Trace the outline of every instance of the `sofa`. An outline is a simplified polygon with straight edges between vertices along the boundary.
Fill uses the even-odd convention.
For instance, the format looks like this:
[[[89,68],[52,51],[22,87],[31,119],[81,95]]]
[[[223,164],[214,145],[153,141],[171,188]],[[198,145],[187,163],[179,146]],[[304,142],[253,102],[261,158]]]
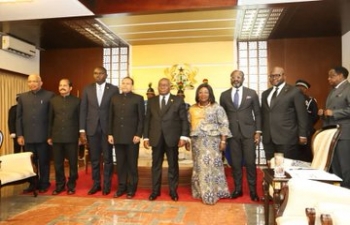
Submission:
[[[277,214],[276,223],[279,225],[308,225],[308,220],[305,211],[306,208],[314,208],[316,212],[316,225],[321,224],[320,219],[320,214],[330,214],[335,225],[346,225],[350,224],[350,190],[342,187],[317,181],[294,178],[289,180],[285,190],[285,198]]]
[[[15,183],[24,182],[30,179],[34,179],[36,182],[37,171],[32,159],[33,155],[31,152],[25,152],[19,153],[11,154],[0,156],[0,198],[1,196],[1,189],[3,186],[10,185]],[[37,191],[33,191],[34,196],[37,196]]]

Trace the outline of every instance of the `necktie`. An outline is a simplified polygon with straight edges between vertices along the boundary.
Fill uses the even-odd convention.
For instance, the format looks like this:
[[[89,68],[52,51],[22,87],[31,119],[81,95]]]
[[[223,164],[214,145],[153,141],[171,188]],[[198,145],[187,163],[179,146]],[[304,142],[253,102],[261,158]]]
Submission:
[[[233,103],[235,108],[238,109],[239,105],[239,92],[238,94],[239,90],[240,89],[236,89],[236,91],[234,95],[234,98]]]
[[[103,91],[102,93],[102,87],[100,86],[98,86],[97,93],[98,105],[100,106],[102,99],[102,95]]]
[[[161,110],[163,110],[164,109],[166,105],[165,96],[163,96],[161,103]]]
[[[277,96],[278,91],[278,87],[276,87],[274,92],[271,98],[270,105],[271,107],[273,104],[273,103],[275,100]]]

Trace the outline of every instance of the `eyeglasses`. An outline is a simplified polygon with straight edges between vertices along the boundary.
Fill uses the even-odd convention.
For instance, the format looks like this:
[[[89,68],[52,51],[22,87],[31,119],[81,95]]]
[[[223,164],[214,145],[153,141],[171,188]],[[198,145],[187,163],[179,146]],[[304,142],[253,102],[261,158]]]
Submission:
[[[341,74],[332,74],[327,77],[329,78],[333,78]]]
[[[279,78],[283,75],[279,74],[270,74],[268,77],[271,79]]]

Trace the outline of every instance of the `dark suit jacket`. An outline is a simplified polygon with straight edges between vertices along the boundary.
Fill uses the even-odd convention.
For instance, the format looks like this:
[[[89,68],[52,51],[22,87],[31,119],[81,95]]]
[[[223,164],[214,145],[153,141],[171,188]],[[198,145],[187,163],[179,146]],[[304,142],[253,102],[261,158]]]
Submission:
[[[245,87],[243,87],[243,91],[242,100],[240,105],[238,109],[234,107],[231,93],[233,88],[231,88],[225,91],[221,94],[220,100],[220,104],[225,110],[229,120],[229,124],[233,137],[237,136],[240,131],[242,136],[246,138],[253,138],[253,134],[257,131],[261,131],[261,114],[259,100],[257,93],[253,90]]]
[[[116,144],[133,144],[133,137],[136,136],[142,137],[143,127],[145,114],[144,101],[142,96],[135,94],[131,92],[126,94],[119,94],[112,97],[111,102],[109,116],[109,135],[113,135],[115,145]]]
[[[31,91],[21,94],[18,98],[17,112],[16,129],[17,136],[24,136],[26,143],[42,143],[47,141],[48,135],[48,124],[49,104],[50,100],[54,95],[54,93],[43,89],[41,89],[35,93]]]
[[[12,106],[11,106],[9,110],[8,119],[8,125],[10,133],[10,134],[15,133],[16,133],[16,118],[17,104]]]
[[[96,84],[94,83],[89,85],[84,89],[81,102],[80,113],[80,130],[85,130],[87,135],[94,135],[96,131],[99,121],[101,126],[103,133],[108,134],[108,117],[110,102],[112,96],[119,93],[119,89],[118,87],[108,83],[106,83],[101,105],[99,107],[98,103],[96,91]]]
[[[189,133],[189,125],[187,115],[187,113],[183,99],[177,96],[171,94],[167,103],[164,110],[160,111],[159,96],[154,97],[148,100],[146,116],[144,128],[144,138],[148,138],[151,146],[155,147],[158,145],[162,132],[166,143],[169,147],[174,147],[178,145],[178,142],[181,136],[185,136],[188,137]]]
[[[54,143],[74,143],[78,142],[79,134],[79,119],[80,99],[76,97],[71,95],[64,97],[58,95],[51,99],[50,103],[49,118],[49,127],[48,131],[50,139],[51,137]]]
[[[305,105],[305,98],[297,87],[292,86],[286,83],[284,87],[280,92],[274,102],[273,106],[270,108],[267,99],[273,88],[270,88],[262,93],[262,127],[263,143],[267,144],[272,141],[276,144],[281,145],[291,145],[298,144],[299,137],[308,137],[308,117]]]
[[[346,81],[337,88],[334,88],[329,94],[326,101],[326,109],[330,109],[334,112],[332,117],[322,117],[323,123],[324,126],[331,125],[340,124],[342,129],[341,136],[340,134],[340,139],[350,139],[350,82]]]

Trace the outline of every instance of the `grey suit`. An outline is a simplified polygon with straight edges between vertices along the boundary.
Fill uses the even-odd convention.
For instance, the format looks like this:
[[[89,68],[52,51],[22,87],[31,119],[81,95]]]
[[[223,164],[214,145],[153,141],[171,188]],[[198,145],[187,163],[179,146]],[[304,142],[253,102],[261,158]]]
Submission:
[[[50,158],[50,154],[47,142],[48,134],[48,124],[49,104],[50,100],[54,95],[54,93],[43,89],[38,90],[40,91],[34,92],[31,91],[21,94],[18,99],[17,111],[16,128],[17,136],[23,136],[25,139],[25,147],[26,151],[30,151],[34,153],[34,159],[39,169],[39,189],[46,189],[50,186],[49,177],[50,166],[49,165]]]
[[[267,99],[273,88],[270,88],[262,93],[262,131],[264,148],[267,160],[272,159],[274,152],[281,152],[285,154],[285,157],[296,159],[298,159],[298,147],[299,137],[308,137],[308,116],[305,107],[305,100],[302,94],[298,88],[285,83],[285,85],[276,98],[273,105],[270,107]]]
[[[235,191],[242,191],[242,159],[244,158],[246,163],[248,183],[251,192],[256,194],[256,162],[255,164],[256,155],[254,139],[254,135],[256,131],[261,131],[261,114],[259,100],[258,96],[254,90],[244,87],[243,86],[242,101],[238,108],[234,107],[232,96],[232,88],[222,93],[220,99],[220,104],[225,110],[229,120],[229,126],[233,137],[229,139],[230,154],[232,158],[232,171],[235,187]]]
[[[163,110],[160,109],[159,96],[154,97],[148,100],[146,116],[144,127],[144,138],[149,140],[150,144],[152,147],[152,192],[160,194],[161,178],[162,164],[164,157],[164,153],[166,153],[167,159],[169,165],[168,172],[170,192],[176,192],[179,177],[178,154],[178,143],[182,135],[188,137],[189,133],[189,127],[186,108],[183,99],[177,96],[170,94],[167,104]]]
[[[350,188],[350,152],[349,148],[350,142],[350,84],[347,80],[337,88],[333,88],[329,94],[326,101],[326,109],[331,109],[333,112],[333,116],[327,117],[321,117],[323,121],[323,125],[325,126],[338,124],[341,125],[342,133],[341,131],[340,139],[336,147],[332,164],[332,171],[343,179],[343,181],[341,185]]]
[[[88,140],[90,157],[92,169],[92,177],[95,187],[99,187],[101,185],[100,168],[100,160],[101,154],[103,154],[104,168],[103,175],[104,173],[104,186],[106,189],[110,189],[112,172],[113,172],[112,145],[109,144],[107,139],[108,131],[108,117],[110,102],[112,96],[119,93],[119,88],[106,82],[101,104],[99,105],[98,103],[95,83],[89,85],[84,89],[81,102],[80,111],[80,130],[85,130]]]

